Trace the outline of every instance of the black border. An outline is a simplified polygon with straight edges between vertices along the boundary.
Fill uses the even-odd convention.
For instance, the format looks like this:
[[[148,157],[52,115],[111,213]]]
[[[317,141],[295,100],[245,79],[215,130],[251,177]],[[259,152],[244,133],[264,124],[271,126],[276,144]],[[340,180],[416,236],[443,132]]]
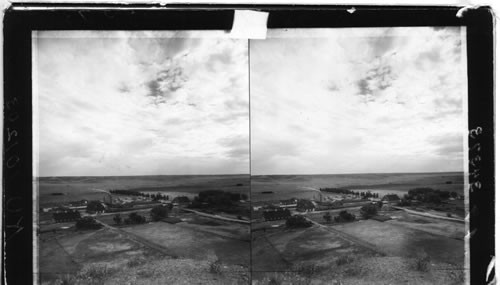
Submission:
[[[413,26],[467,26],[469,122],[470,134],[468,143],[471,147],[479,143],[480,147],[469,150],[471,190],[470,195],[470,267],[471,284],[486,284],[486,269],[494,252],[494,152],[493,95],[493,16],[490,7],[482,7],[466,11],[461,18],[455,16],[461,7],[415,6],[356,6],[354,14],[346,11],[353,6],[307,6],[303,5],[287,6],[283,5],[267,6],[245,5],[200,5],[196,6],[176,5],[125,5],[53,4],[48,6],[59,9],[41,9],[48,4],[15,4],[4,12],[4,113],[3,184],[4,188],[3,205],[3,236],[6,247],[2,255],[5,265],[2,274],[8,284],[33,284],[32,247],[32,167],[31,50],[31,30],[184,30],[188,29],[205,30],[214,29],[231,30],[235,8],[269,11],[268,28],[366,27]],[[128,9],[116,10],[124,7]]]

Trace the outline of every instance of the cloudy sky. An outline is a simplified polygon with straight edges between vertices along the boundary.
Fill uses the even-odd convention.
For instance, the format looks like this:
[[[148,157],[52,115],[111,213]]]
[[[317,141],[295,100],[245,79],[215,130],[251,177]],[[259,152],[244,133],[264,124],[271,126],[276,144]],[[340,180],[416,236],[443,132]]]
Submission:
[[[268,31],[268,40],[250,42],[251,132],[251,175],[266,174],[304,174],[463,171],[464,135],[467,129],[464,105],[467,91],[466,79],[465,30],[458,27],[379,28],[312,30],[278,30]]]
[[[35,162],[35,170],[39,176],[90,175],[217,174],[249,173],[248,40],[231,40],[222,32],[77,32],[37,32],[33,36],[34,52],[34,149],[39,162]]]

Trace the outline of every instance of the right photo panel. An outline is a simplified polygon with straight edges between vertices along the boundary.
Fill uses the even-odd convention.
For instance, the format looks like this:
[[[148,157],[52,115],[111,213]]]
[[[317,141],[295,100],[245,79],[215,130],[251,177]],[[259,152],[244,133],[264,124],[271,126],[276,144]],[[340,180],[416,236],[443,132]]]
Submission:
[[[249,45],[250,83],[252,242],[252,278],[255,284],[462,284],[468,279],[467,244],[465,240],[468,197],[465,191],[467,183],[467,68],[465,27],[425,27],[303,29],[269,30],[267,40],[251,40]]]

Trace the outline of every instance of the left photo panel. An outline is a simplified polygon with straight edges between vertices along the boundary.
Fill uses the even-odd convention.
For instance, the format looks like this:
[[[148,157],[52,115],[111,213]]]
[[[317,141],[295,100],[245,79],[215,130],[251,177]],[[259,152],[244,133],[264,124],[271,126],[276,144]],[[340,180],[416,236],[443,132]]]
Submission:
[[[39,284],[248,284],[250,277],[250,213],[248,40],[231,39],[222,31],[36,31],[32,33],[33,117],[34,257],[35,276]]]

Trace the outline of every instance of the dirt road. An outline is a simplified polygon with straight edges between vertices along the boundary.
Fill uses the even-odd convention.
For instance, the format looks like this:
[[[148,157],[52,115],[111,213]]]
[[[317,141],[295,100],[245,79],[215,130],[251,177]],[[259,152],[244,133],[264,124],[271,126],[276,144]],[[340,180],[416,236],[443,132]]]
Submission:
[[[410,214],[422,216],[427,217],[434,218],[451,221],[465,223],[465,221],[461,219],[454,218],[441,216],[428,213],[411,210],[403,207],[392,206],[392,208],[405,211],[406,212]]]
[[[182,210],[194,213],[201,216],[217,219],[227,221],[240,223],[245,224],[250,224],[250,221],[244,220],[234,219],[217,215],[214,215],[205,213],[190,209],[185,208]]]

